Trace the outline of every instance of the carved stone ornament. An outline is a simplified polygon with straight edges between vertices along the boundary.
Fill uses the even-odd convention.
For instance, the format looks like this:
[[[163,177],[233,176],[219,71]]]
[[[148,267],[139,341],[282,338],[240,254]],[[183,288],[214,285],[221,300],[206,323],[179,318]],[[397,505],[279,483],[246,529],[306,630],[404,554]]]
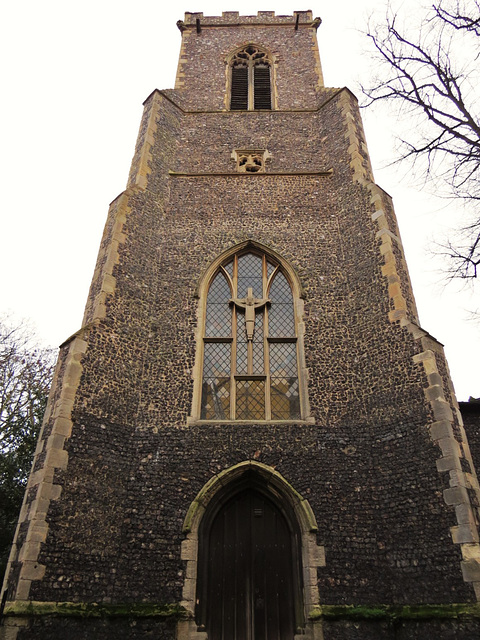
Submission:
[[[258,149],[241,149],[233,151],[231,157],[236,163],[237,172],[250,173],[261,173],[265,172],[265,163],[271,159],[271,154],[265,149],[260,150]]]

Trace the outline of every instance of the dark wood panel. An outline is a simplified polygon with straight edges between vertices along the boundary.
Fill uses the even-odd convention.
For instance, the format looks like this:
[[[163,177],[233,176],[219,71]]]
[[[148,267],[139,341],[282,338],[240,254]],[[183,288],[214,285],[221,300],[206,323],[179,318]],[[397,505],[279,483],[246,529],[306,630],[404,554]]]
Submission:
[[[207,629],[209,640],[292,640],[295,628],[294,613],[294,567],[292,543],[292,536],[285,518],[276,506],[257,491],[250,489],[237,495],[220,510],[213,521],[210,529],[208,548],[208,584],[206,592]]]
[[[271,98],[270,75],[270,71],[269,67],[254,66],[254,109],[271,109]]]
[[[231,101],[230,106],[231,110],[248,110],[248,67],[232,67],[232,74]]]

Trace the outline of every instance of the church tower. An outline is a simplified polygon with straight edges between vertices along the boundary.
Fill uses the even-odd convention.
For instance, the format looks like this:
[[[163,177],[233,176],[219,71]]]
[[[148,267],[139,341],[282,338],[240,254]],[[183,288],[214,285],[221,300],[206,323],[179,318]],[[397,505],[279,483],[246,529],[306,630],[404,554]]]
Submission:
[[[126,190],[111,203],[81,329],[63,344],[9,563],[3,636],[6,640],[88,639],[243,640],[478,639],[480,583],[479,487],[441,345],[420,327],[391,198],[374,182],[356,98],[349,90],[324,87],[316,36],[320,20],[301,10],[288,17],[260,11],[255,17],[228,12],[216,18],[188,12],[178,25],[183,39],[174,90],[154,91],[147,99]]]

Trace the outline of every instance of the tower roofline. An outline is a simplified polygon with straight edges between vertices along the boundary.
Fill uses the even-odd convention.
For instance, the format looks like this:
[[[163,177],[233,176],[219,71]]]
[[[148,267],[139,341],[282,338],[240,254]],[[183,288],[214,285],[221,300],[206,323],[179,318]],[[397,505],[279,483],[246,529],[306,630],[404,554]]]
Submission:
[[[181,32],[187,29],[210,27],[219,27],[244,25],[293,26],[297,29],[300,25],[305,26],[312,26],[316,29],[322,23],[320,18],[314,18],[311,10],[305,11],[294,11],[292,15],[276,15],[274,11],[258,11],[256,15],[244,16],[240,16],[238,11],[231,11],[223,12],[221,16],[204,16],[203,12],[185,12],[184,21],[180,20],[176,23]]]

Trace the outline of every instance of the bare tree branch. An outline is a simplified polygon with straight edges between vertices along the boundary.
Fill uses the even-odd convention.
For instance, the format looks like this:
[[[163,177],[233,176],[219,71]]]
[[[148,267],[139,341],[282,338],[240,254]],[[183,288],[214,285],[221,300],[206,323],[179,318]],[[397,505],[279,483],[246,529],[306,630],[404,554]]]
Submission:
[[[480,37],[480,4],[478,0],[471,0],[470,10],[472,15],[467,15],[463,14],[464,8],[461,3],[457,1],[456,5],[453,10],[444,9],[441,5],[437,6],[433,6],[437,16],[454,28],[459,30],[464,29],[473,32],[476,36]],[[472,14],[476,11],[476,16]]]
[[[479,251],[480,243],[480,233],[478,233],[473,241],[468,245],[462,248],[454,245],[450,242],[442,247],[440,253],[449,259],[450,267],[448,271],[448,277],[464,279],[477,278],[480,270],[480,255]]]
[[[480,200],[480,120],[479,97],[480,76],[476,60],[480,54],[480,0],[440,0],[425,15],[412,36],[408,29],[399,26],[401,17],[389,9],[385,21],[370,28],[367,34],[373,44],[379,74],[370,87],[362,87],[367,106],[380,102],[396,104],[403,116],[416,116],[419,124],[408,138],[401,140],[400,160],[422,160],[426,178],[446,185],[450,195],[471,203]],[[478,261],[480,257],[478,234],[470,232],[468,245],[456,246],[452,241],[445,253],[454,263],[453,272],[457,278],[478,278]],[[472,225],[466,225],[461,231],[465,234]],[[476,220],[480,220],[477,211]]]

